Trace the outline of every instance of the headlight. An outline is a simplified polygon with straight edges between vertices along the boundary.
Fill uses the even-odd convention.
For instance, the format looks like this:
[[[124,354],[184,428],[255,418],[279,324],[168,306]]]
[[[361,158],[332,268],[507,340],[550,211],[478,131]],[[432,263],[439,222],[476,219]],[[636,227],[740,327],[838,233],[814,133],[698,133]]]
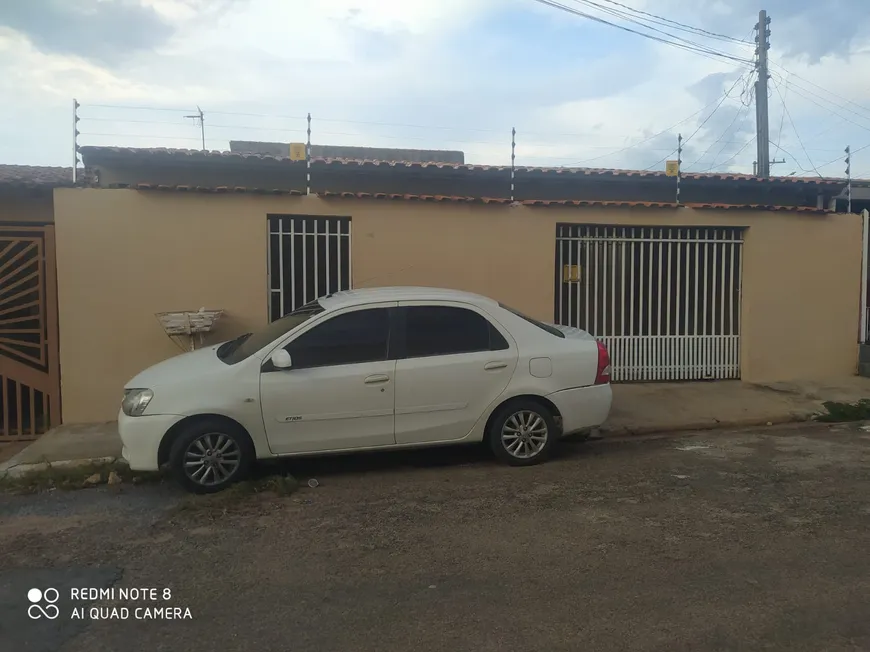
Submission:
[[[125,389],[125,393],[122,402],[122,411],[128,416],[141,416],[144,412],[154,395],[152,390],[148,389]]]

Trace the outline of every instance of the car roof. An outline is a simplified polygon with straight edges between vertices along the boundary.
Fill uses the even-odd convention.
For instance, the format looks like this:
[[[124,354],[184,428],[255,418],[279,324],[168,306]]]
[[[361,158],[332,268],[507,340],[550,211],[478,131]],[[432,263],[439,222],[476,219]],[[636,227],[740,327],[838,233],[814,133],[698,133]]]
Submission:
[[[397,286],[393,287],[384,287],[357,289],[338,292],[319,299],[319,303],[326,309],[332,310],[341,307],[391,301],[453,301],[467,303],[480,306],[497,306],[498,302],[485,296],[458,290],[441,288],[421,287],[408,287]]]

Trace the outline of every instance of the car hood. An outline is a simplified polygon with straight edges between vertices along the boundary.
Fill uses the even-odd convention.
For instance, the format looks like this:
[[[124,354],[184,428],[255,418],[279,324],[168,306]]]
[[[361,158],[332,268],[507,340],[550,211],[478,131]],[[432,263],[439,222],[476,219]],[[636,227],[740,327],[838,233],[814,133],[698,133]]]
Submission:
[[[227,365],[218,358],[216,352],[219,345],[215,345],[176,356],[161,362],[142,371],[125,384],[125,388],[144,388],[153,389],[160,385],[189,381],[209,374],[227,369]]]

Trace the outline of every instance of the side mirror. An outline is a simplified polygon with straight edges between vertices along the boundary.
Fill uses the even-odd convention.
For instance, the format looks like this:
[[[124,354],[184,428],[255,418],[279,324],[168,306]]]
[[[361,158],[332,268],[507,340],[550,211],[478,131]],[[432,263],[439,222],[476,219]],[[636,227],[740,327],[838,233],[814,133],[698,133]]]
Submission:
[[[290,369],[292,366],[292,360],[290,354],[285,349],[281,348],[272,353],[270,360],[276,369]]]

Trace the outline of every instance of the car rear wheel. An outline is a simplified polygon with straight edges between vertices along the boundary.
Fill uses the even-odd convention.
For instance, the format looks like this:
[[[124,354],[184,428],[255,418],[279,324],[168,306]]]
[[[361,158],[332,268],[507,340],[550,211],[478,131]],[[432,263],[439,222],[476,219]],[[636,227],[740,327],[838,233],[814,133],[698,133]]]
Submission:
[[[221,420],[205,419],[193,423],[181,433],[173,443],[170,454],[170,468],[177,481],[186,489],[194,493],[213,493],[223,489],[247,476],[255,456],[251,442],[246,433],[237,426]]]
[[[541,404],[530,400],[514,401],[501,408],[491,424],[489,435],[490,446],[498,459],[512,466],[527,466],[540,463],[549,458],[558,438],[557,427],[551,411]]]

